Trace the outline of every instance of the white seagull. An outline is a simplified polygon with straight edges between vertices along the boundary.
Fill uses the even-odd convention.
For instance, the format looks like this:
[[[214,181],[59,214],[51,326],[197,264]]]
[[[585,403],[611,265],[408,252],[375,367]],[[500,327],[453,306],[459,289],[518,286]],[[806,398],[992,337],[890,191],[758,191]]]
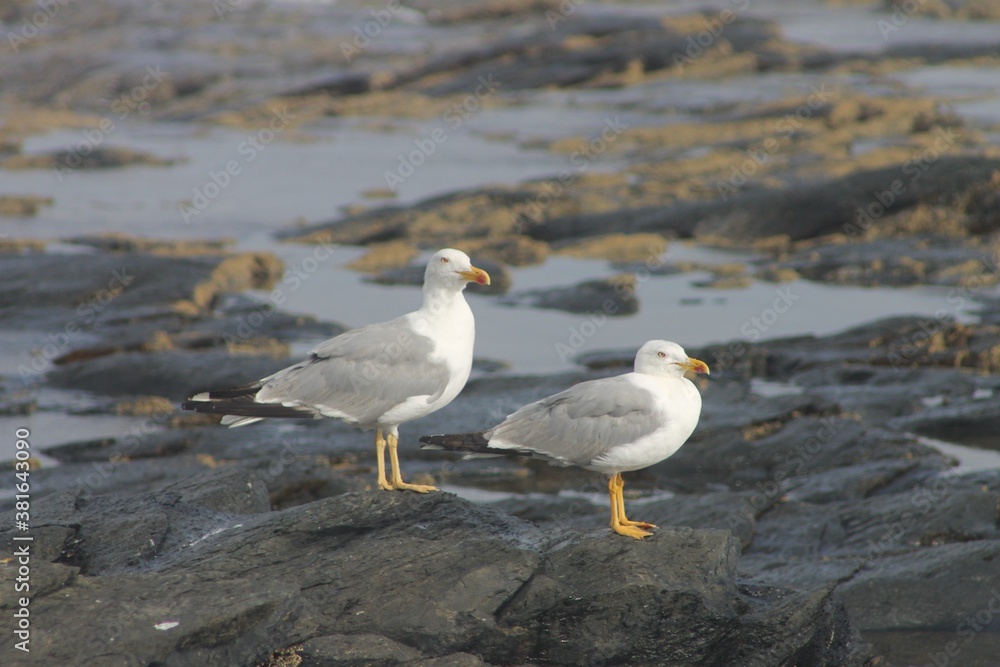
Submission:
[[[576,466],[610,475],[608,487],[611,507],[611,527],[616,533],[638,539],[648,536],[654,525],[627,519],[625,514],[622,473],[648,467],[671,456],[684,444],[698,423],[702,404],[701,395],[693,383],[683,376],[686,371],[709,374],[709,367],[702,361],[688,357],[679,344],[661,340],[651,340],[638,349],[633,373],[579,383],[566,390],[520,408],[499,425],[485,432],[421,437],[425,449],[442,449],[467,453],[465,458],[501,455],[536,456],[557,466]]]
[[[260,380],[243,386],[196,394],[181,405],[184,409],[225,415],[220,423],[234,428],[269,418],[334,417],[367,430],[375,429],[379,487],[386,490],[409,490],[426,493],[436,487],[403,482],[397,454],[398,425],[427,415],[449,404],[463,388],[471,371],[475,330],[473,314],[463,295],[466,283],[491,284],[488,273],[473,266],[468,255],[456,249],[442,249],[432,256],[425,271],[422,308],[390,321],[350,330],[318,345],[307,359]],[[388,443],[392,478],[386,478],[384,454]]]

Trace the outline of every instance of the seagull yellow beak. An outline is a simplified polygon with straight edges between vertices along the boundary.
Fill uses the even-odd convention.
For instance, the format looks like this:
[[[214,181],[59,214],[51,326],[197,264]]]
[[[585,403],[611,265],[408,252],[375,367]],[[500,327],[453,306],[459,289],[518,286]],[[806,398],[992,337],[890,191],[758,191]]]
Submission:
[[[491,285],[491,280],[489,274],[483,270],[472,266],[469,270],[458,272],[460,276],[471,282],[475,282],[481,285]]]
[[[680,366],[686,371],[701,374],[711,374],[708,365],[703,361],[690,357],[686,363],[681,363]]]

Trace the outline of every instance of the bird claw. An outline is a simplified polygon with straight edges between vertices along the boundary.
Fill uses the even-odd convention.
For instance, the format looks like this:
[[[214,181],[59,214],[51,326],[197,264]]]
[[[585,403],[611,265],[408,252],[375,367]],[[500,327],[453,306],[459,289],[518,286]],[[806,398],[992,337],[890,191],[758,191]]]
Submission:
[[[393,484],[391,488],[398,490],[405,490],[414,491],[420,493],[427,493],[433,491],[438,491],[437,487],[430,485],[414,484],[402,482],[401,481]]]
[[[621,524],[627,526],[631,526],[646,530],[655,529],[659,526],[647,522],[627,520],[628,519],[621,521]]]
[[[619,525],[613,525],[612,528],[616,533],[639,540],[641,540],[653,534],[652,533],[634,526],[624,525]]]

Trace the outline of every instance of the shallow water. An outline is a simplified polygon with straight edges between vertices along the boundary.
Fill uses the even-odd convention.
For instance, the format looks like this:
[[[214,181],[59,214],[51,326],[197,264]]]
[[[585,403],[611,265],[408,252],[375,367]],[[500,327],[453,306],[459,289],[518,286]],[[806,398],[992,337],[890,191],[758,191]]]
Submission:
[[[182,160],[173,166],[72,172],[61,178],[50,170],[3,171],[0,192],[52,196],[55,202],[31,219],[0,218],[0,235],[54,239],[116,230],[154,238],[234,238],[238,249],[272,251],[292,267],[313,252],[309,247],[277,243],[270,234],[299,222],[313,223],[338,217],[342,208],[359,202],[407,204],[429,196],[471,187],[549,177],[568,166],[568,156],[527,147],[532,141],[598,134],[606,118],[618,115],[629,125],[695,122],[705,110],[732,108],[802,93],[825,81],[880,95],[910,87],[947,98],[971,123],[989,127],[1000,123],[1000,89],[995,68],[976,66],[923,67],[876,76],[822,72],[766,73],[730,77],[723,81],[655,80],[621,90],[522,91],[513,96],[516,103],[474,112],[400,187],[396,199],[370,200],[364,193],[385,188],[385,172],[397,167],[399,158],[444,121],[441,117],[419,120],[339,118],[281,133],[261,151],[240,152],[249,131],[184,123],[119,123],[104,142]],[[488,296],[469,295],[477,317],[477,356],[508,362],[512,373],[543,373],[571,369],[573,354],[604,348],[629,349],[652,337],[670,338],[689,346],[746,338],[830,333],[881,317],[901,314],[934,315],[948,307],[946,290],[924,287],[900,289],[832,286],[800,281],[782,285],[758,282],[741,289],[711,289],[694,286],[704,273],[647,278],[639,284],[640,312],[634,316],[601,319],[555,311],[504,307]],[[864,8],[766,1],[747,6],[748,15],[777,19],[790,39],[844,52],[873,52],[904,43],[995,43],[998,23],[913,19],[883,39],[876,22],[890,15]],[[386,319],[418,306],[420,294],[414,287],[372,285],[343,266],[363,251],[344,247],[334,252],[284,305],[286,309],[353,326]],[[131,425],[129,418],[68,417],[56,406],[67,397],[41,392],[39,413],[29,418],[0,417],[2,430],[30,423],[39,445],[124,434]],[[617,273],[607,262],[554,257],[541,266],[511,269],[515,290],[564,285]],[[466,43],[480,38],[478,27],[437,28],[408,13],[372,48],[384,53],[418,51],[443,32]],[[10,373],[44,342],[43,333],[0,333],[0,373]],[[228,160],[236,160],[241,171],[187,223],[178,207],[207,186]],[[752,258],[673,242],[665,261],[742,262]],[[25,138],[27,153],[75,145],[83,139],[80,131],[66,130]],[[366,10],[334,4],[333,15],[324,7],[314,30],[339,31]],[[651,15],[664,11],[661,5],[632,3],[607,7],[586,4],[580,11]],[[609,152],[592,163],[595,170],[615,169],[621,159]],[[705,9],[701,2],[671,4],[672,13]],[[975,312],[947,312],[961,320],[975,319]],[[782,314],[774,306],[783,295],[790,303]],[[9,457],[8,443],[0,440],[0,460]],[[53,245],[50,252],[88,251]],[[293,351],[303,354],[311,345],[302,343]],[[91,399],[76,395],[72,404]]]
[[[639,313],[627,316],[584,315],[552,310],[503,306],[490,296],[468,295],[477,320],[476,355],[508,363],[511,372],[523,374],[568,371],[576,354],[602,349],[634,349],[650,338],[665,338],[692,347],[738,339],[759,340],[805,334],[827,335],[881,317],[911,314],[930,316],[947,307],[947,288],[920,287],[899,289],[827,285],[803,280],[780,284],[755,281],[749,287],[734,289],[703,288],[693,284],[710,276],[703,272],[654,277],[637,272]],[[289,293],[282,307],[291,312],[308,313],[353,327],[393,317],[419,306],[420,294],[416,287],[375,285],[363,282],[362,277],[342,267],[362,252],[358,249],[344,248],[332,254],[298,289]],[[540,266],[511,268],[514,290],[567,285],[620,273],[605,261],[555,257]],[[745,261],[749,255],[713,250],[679,242],[672,244],[661,261],[705,261],[719,264]],[[290,266],[297,266],[312,255],[312,248],[288,245],[272,249]],[[975,312],[966,310],[948,313],[963,321],[974,321]],[[313,341],[295,348],[297,354],[306,354]]]

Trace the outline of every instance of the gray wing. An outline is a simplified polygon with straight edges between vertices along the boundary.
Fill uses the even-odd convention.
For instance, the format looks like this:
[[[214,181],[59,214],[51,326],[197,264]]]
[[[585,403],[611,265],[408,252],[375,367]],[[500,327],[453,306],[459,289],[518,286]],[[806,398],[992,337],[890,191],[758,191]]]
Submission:
[[[428,396],[430,402],[441,395],[448,384],[449,375],[446,363],[431,361],[430,356],[435,347],[431,339],[413,330],[404,316],[384,323],[375,324],[348,331],[317,346],[308,359],[266,378],[256,398],[257,402],[293,404],[314,407],[331,416],[337,416],[363,425],[372,424],[388,410],[414,396]]]
[[[651,393],[620,376],[580,383],[562,392],[523,407],[511,415],[501,424],[485,434],[491,448],[508,448],[539,453],[562,465],[586,465],[615,447],[633,442],[661,427],[663,418]]]

